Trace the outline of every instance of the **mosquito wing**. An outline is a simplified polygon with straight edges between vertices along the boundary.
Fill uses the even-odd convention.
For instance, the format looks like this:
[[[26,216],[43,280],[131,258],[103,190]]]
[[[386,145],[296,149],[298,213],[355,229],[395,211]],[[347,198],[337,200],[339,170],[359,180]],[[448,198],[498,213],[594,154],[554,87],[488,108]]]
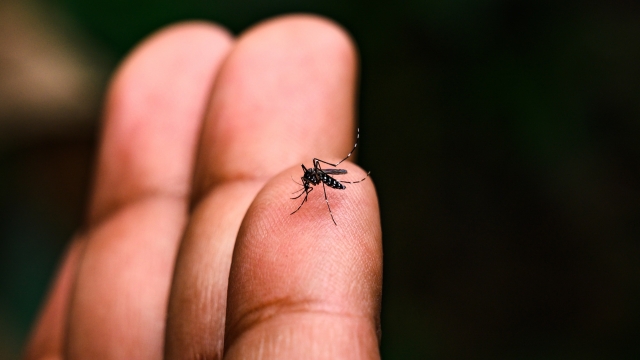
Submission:
[[[345,169],[324,169],[323,167],[322,172],[323,172],[328,175],[342,175],[347,174],[347,170]]]

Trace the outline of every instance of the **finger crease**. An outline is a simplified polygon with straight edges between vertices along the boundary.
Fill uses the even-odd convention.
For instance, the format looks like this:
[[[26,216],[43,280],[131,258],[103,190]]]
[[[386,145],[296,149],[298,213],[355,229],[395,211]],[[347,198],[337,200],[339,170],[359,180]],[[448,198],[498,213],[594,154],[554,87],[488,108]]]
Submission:
[[[226,333],[225,346],[226,349],[230,348],[237,339],[243,334],[260,325],[278,317],[295,314],[313,314],[344,318],[349,318],[369,321],[370,317],[366,315],[350,312],[340,308],[328,306],[315,300],[301,300],[277,299],[270,302],[264,303],[245,312],[233,325],[229,327]]]

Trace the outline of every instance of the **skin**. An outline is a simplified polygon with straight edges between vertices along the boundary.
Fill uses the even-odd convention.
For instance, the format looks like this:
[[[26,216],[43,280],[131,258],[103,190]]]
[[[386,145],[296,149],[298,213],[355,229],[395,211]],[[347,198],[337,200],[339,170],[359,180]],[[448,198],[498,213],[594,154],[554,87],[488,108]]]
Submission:
[[[296,15],[276,18],[256,25],[236,39],[220,26],[204,23],[183,23],[164,29],[143,42],[128,56],[114,76],[108,92],[94,183],[86,224],[71,243],[34,328],[25,353],[25,359],[254,359],[338,359],[379,358],[379,319],[382,272],[381,230],[377,199],[372,178],[343,190],[326,189],[338,227],[331,221],[320,186],[313,191],[300,211],[290,216],[301,200],[288,199],[300,187],[290,180],[302,177],[301,164],[315,157],[337,162],[352,148],[355,137],[354,110],[357,70],[357,52],[348,35],[332,21],[312,16]],[[365,172],[349,161],[339,165],[350,173],[336,178],[349,181],[364,177]]]

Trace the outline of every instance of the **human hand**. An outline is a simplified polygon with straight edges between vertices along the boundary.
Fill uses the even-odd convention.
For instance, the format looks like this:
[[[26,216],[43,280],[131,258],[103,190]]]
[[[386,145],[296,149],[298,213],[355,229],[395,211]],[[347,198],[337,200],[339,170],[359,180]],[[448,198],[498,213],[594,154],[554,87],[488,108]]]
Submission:
[[[312,16],[285,16],[257,25],[235,40],[220,27],[201,23],[186,23],[165,29],[139,45],[118,69],[108,92],[94,184],[85,229],[74,238],[33,331],[26,353],[26,359],[150,359],[169,358],[212,359],[223,358],[362,358],[378,358],[379,320],[382,268],[381,231],[376,193],[370,179],[341,191],[327,189],[337,226],[331,221],[322,191],[314,191],[300,211],[290,216],[300,202],[288,199],[299,186],[290,181],[303,175],[299,163],[310,164],[312,157],[339,161],[354,144],[354,105],[357,62],[355,50],[347,35],[331,22]],[[365,172],[347,161],[339,166],[349,170],[346,180],[360,179]]]

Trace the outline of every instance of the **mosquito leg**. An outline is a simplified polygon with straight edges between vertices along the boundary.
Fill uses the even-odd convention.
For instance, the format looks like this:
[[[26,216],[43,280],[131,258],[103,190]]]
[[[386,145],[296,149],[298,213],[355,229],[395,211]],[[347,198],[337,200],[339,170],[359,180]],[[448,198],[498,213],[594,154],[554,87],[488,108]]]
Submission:
[[[303,187],[302,188],[298,190],[291,193],[292,194],[294,194],[299,192],[301,193],[297,196],[290,198],[291,199],[296,199],[302,196],[303,192],[305,192],[309,187],[302,184],[295,182],[299,185]],[[307,184],[309,183],[304,183]]]
[[[307,200],[308,199],[308,195],[313,189],[312,187],[308,189],[310,190],[306,190],[305,188],[305,196],[303,200],[297,209],[289,215],[292,215],[298,211]],[[299,197],[303,194],[299,194],[301,195],[297,197]]]
[[[350,184],[359,183],[365,180],[369,177],[370,173],[370,172],[371,171],[367,172],[367,176],[360,180],[356,181],[343,181],[341,180],[342,183],[348,183]]]
[[[291,199],[296,199],[300,198],[305,191],[305,188],[303,188],[299,190],[292,193],[293,194],[300,192],[301,193],[297,196],[290,198]]]
[[[358,144],[359,136],[359,129],[358,127],[357,132],[356,142],[353,148],[344,159],[335,164],[319,159],[315,158],[313,159],[314,167],[317,167],[318,163],[321,162],[331,166],[336,167],[341,163],[349,158],[356,149]]]
[[[337,223],[335,221],[331,211],[327,196],[326,192],[326,188],[324,182],[322,183],[323,187],[323,188],[325,200],[327,204],[330,214],[332,220],[337,227]]]

